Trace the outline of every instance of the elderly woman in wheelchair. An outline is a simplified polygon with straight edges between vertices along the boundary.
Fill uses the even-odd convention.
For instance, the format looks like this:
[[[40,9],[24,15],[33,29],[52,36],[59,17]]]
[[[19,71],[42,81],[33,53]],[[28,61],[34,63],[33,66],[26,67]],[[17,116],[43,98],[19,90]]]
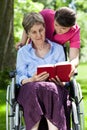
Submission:
[[[67,102],[68,92],[65,88],[63,83],[61,82],[57,76],[53,79],[50,79],[50,81],[47,80],[49,76],[48,72],[43,72],[37,75],[36,70],[39,65],[48,64],[54,64],[60,62],[65,61],[65,55],[62,46],[53,42],[52,42],[45,38],[45,24],[43,18],[40,14],[36,13],[31,13],[27,15],[26,15],[23,20],[23,26],[27,34],[30,39],[30,44],[26,45],[19,49],[17,56],[17,67],[16,65],[17,71],[17,82],[20,86],[20,89],[17,100],[22,107],[23,107],[25,123],[26,125],[26,130],[38,130],[39,123],[43,115],[46,118],[48,125],[49,130],[67,130],[65,111],[65,107],[67,107]]]

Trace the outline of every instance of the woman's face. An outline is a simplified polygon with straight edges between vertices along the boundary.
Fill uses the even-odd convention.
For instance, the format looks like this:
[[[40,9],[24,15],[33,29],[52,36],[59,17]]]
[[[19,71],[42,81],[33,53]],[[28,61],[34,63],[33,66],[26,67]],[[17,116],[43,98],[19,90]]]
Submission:
[[[29,34],[30,39],[32,40],[35,45],[37,45],[43,43],[45,40],[45,26],[44,28],[43,24],[37,24],[33,25],[33,26],[30,30],[28,34]]]
[[[54,21],[54,27],[57,34],[63,34],[69,31],[70,27],[66,27],[59,25],[56,21],[55,19]]]

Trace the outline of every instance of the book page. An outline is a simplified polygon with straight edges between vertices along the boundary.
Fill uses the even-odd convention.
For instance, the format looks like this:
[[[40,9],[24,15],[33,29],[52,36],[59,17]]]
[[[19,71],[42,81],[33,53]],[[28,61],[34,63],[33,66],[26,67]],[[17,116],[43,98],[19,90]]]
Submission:
[[[55,64],[55,66],[60,65],[70,65],[72,64],[68,61],[63,61],[65,62],[60,62]]]
[[[45,64],[43,65],[39,65],[38,68],[40,68],[43,67],[41,68],[46,67],[54,67],[54,64]]]

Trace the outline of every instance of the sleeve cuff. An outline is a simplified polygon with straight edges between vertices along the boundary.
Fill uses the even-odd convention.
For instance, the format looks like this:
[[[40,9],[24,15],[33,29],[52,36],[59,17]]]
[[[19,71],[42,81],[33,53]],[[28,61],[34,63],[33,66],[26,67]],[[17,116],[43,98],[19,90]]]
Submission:
[[[19,85],[22,86],[21,82],[23,81],[21,80],[28,79],[28,77],[27,76],[23,76],[21,77],[20,77],[19,81]]]

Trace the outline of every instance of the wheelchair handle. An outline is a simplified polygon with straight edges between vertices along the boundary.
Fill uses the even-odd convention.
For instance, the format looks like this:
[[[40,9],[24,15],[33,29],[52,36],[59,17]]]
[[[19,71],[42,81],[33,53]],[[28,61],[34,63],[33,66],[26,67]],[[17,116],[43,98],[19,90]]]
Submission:
[[[75,71],[74,76],[77,76],[78,74],[78,72],[76,68]]]

